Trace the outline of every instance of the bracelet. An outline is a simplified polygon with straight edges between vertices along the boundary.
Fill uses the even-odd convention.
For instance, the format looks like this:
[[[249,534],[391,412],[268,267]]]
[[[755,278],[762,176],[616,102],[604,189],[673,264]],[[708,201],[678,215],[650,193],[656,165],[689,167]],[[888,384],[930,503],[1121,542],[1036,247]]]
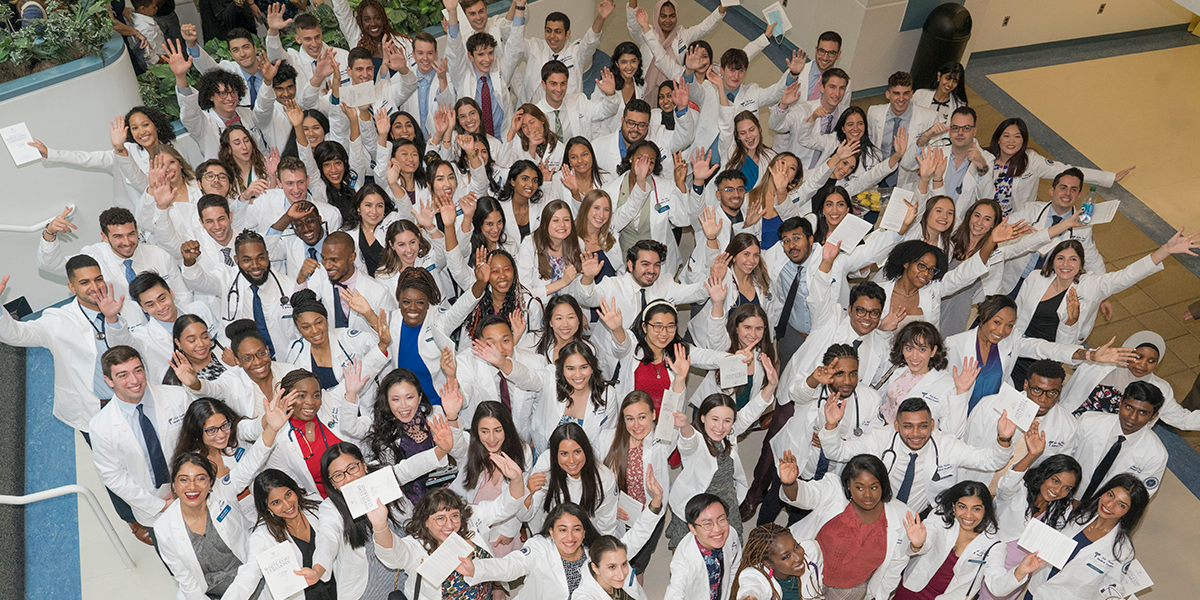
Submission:
[[[386,525],[382,528],[377,529],[373,528],[372,527],[373,532],[378,533],[388,529],[387,525],[385,524]]]
[[[942,183],[944,180],[945,179],[938,180],[940,179],[933,179],[932,182],[938,183]]]
[[[793,486],[798,484],[798,478],[797,480],[792,482],[789,484],[782,484],[783,486],[788,487]]]
[[[1090,349],[1085,352],[1085,359],[1089,362],[1093,362],[1094,360],[1095,351],[1094,349]]]
[[[997,436],[997,440],[1002,443],[1009,443],[1012,441],[1012,437],[1007,437],[1007,438]]]

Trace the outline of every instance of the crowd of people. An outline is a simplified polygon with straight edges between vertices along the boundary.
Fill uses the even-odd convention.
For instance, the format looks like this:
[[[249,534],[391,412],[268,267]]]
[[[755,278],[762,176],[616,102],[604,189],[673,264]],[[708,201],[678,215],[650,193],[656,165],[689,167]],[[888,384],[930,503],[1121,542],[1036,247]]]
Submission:
[[[1079,202],[1084,185],[1111,186],[1127,175],[1062,165],[1033,151],[1024,121],[1008,118],[980,144],[961,64],[946,64],[929,83],[899,71],[888,78],[885,105],[849,106],[850,74],[837,66],[842,40],[835,31],[820,34],[811,58],[797,50],[769,88],[745,81],[749,61],[777,39],[772,33],[718,54],[705,38],[725,16],[724,7],[685,27],[672,0],[624,8],[630,40],[617,45],[589,97],[583,84],[615,3],[603,0],[579,37],[561,11],[546,16],[543,34],[526,33],[525,0],[489,19],[485,0],[446,0],[444,56],[432,35],[396,32],[378,0],[328,1],[352,50],[328,47],[316,17],[271,3],[259,12],[266,37],[237,26],[224,33],[233,60],[216,61],[187,22],[152,52],[174,72],[182,122],[205,160],[188,165],[165,114],[140,105],[111,121],[111,150],[55,149],[35,140],[46,168],[74,167],[112,174],[115,204],[99,215],[99,240],[70,256],[63,237],[95,238],[95,227],[58,215],[41,234],[38,267],[66,277],[75,300],[24,323],[0,313],[0,343],[49,348],[55,361],[54,416],[82,433],[117,512],[138,539],[154,546],[186,598],[271,598],[258,557],[287,543],[310,600],[567,598],[645,600],[641,582],[660,543],[671,553],[666,600],[1054,599],[1123,597],[1122,576],[1136,555],[1130,538],[1162,480],[1168,454],[1150,426],[1159,419],[1180,429],[1200,429],[1155,370],[1168,348],[1153,330],[1091,348],[1085,343],[1112,295],[1159,271],[1171,254],[1195,254],[1198,238],[1181,230],[1155,251],[1119,270],[1107,271]],[[355,517],[343,489],[378,470],[390,470],[403,494]],[[1057,568],[1017,543],[1033,519],[1072,538],[1072,558]],[[470,547],[444,582],[422,577],[417,568],[449,540]],[[1015,396],[1037,404],[1036,418],[1020,428],[1008,412]],[[738,450],[750,438],[763,446],[750,474]],[[838,229],[857,218],[876,225],[864,238]],[[872,193],[891,191],[901,207],[871,206]],[[1042,179],[1052,179],[1049,202],[1037,198]]]

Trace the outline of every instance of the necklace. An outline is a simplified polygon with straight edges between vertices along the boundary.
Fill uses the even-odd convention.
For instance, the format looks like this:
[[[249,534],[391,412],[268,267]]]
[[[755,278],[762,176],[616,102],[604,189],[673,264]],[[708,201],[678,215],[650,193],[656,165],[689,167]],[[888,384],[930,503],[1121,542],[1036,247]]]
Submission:
[[[910,294],[906,294],[899,290],[899,286],[894,286],[893,291],[894,293],[907,298],[910,298],[914,296],[919,293],[920,289],[919,288],[915,290]]]

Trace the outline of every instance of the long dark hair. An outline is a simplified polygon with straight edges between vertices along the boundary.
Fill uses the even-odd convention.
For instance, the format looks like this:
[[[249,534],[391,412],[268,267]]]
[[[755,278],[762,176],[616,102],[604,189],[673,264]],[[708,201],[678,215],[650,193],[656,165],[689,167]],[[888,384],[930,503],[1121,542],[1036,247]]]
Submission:
[[[396,210],[395,204],[390,195],[381,187],[373,182],[362,184],[355,193],[348,213],[343,216],[342,230],[347,231],[359,227],[362,222],[359,210],[363,202],[372,195],[377,195],[381,197],[384,203],[384,218]]]
[[[505,250],[499,248],[488,253],[489,262],[494,256],[501,256],[508,260],[513,268],[513,279],[509,290],[505,295],[502,306],[496,308],[489,283],[484,293],[464,323],[466,330],[473,339],[479,336],[482,330],[481,324],[486,317],[493,315],[502,316],[506,321],[511,313],[518,310],[526,313],[530,302],[542,303],[540,298],[535,298],[519,280],[517,264],[514,258]]]
[[[638,45],[630,41],[620,43],[616,46],[611,56],[611,69],[614,76],[616,90],[621,91],[625,84],[624,79],[620,72],[618,62],[621,57],[625,55],[634,55],[638,60],[639,65],[633,76],[634,82],[638,85],[645,85],[644,75],[643,77],[645,63]]]
[[[221,132],[218,159],[221,163],[232,176],[232,189],[236,192],[240,192],[246,189],[245,180],[248,174],[242,172],[233,156],[230,138],[233,132],[239,131],[245,134],[250,141],[251,149],[250,163],[256,174],[261,178],[269,177],[267,170],[265,157],[255,142],[254,137],[244,125],[238,123],[227,127]]]
[[[339,209],[343,222],[350,220],[353,213],[354,191],[351,181],[355,180],[359,175],[351,169],[347,151],[340,143],[327,139],[316,146],[313,150],[313,157],[316,164],[320,178],[325,184],[327,202]],[[335,186],[326,176],[323,168],[326,163],[339,160],[344,164],[344,173],[340,184]]]
[[[391,115],[389,119],[389,130],[388,141],[395,142],[401,138],[391,138],[391,129],[397,119],[402,118],[407,118],[414,131],[412,141],[416,146],[422,157],[426,157],[427,142],[420,124],[414,116],[405,111],[400,111]]]
[[[395,158],[400,148],[411,146],[418,152],[418,158],[416,168],[413,173],[413,191],[428,187],[427,182],[428,179],[425,158],[421,152],[422,148],[415,141],[402,138],[393,142],[392,150],[390,158]],[[403,178],[400,182],[403,183]]]
[[[483,162],[483,168],[488,180],[487,190],[489,194],[499,194],[502,188],[496,180],[495,171],[497,167],[487,135],[467,132],[457,134],[474,140],[476,147],[485,150],[487,155],[487,160]],[[460,152],[454,163],[460,172],[470,175],[472,170],[466,152]]]
[[[1122,562],[1123,549],[1127,545],[1132,555],[1133,546],[1130,536],[1137,527],[1149,502],[1149,493],[1143,482],[1131,473],[1122,473],[1111,478],[1100,487],[1095,495],[1090,498],[1085,498],[1073,515],[1072,520],[1075,524],[1085,525],[1097,516],[1100,499],[1109,491],[1119,487],[1125,489],[1130,497],[1130,505],[1127,512],[1116,525],[1118,532],[1113,544],[1113,554]]]
[[[1028,156],[1027,151],[1029,140],[1029,130],[1022,118],[1008,118],[1001,122],[994,131],[987,151],[997,158],[1001,155],[999,141],[1005,130],[1009,127],[1015,125],[1022,137],[1022,144],[1020,148],[1007,162],[1007,174],[1014,179],[1023,175],[1028,167]]]
[[[325,136],[328,136],[330,132],[330,126],[328,118],[324,113],[317,109],[305,109],[303,113],[304,119],[313,118],[323,129]],[[299,157],[297,139],[296,141],[295,129],[291,128],[289,132],[289,138],[280,153],[280,157]]]
[[[627,407],[639,403],[644,403],[648,407],[651,417],[654,418],[655,410],[653,400],[649,394],[642,390],[634,390],[625,396],[618,413],[612,442],[603,463],[615,474],[618,489],[622,492],[628,493],[627,479],[628,465],[628,453],[631,436],[624,422],[624,411]],[[643,449],[648,450],[646,441],[643,441]],[[643,461],[648,460],[644,452]]]
[[[1042,485],[1049,479],[1055,475],[1063,473],[1071,473],[1075,476],[1076,487],[1082,482],[1082,468],[1076,459],[1066,454],[1057,454],[1047,458],[1039,465],[1026,471],[1023,477],[1023,481],[1026,489],[1026,497],[1027,505],[1026,516],[1030,518],[1034,517],[1036,512],[1036,502],[1040,494]],[[1046,524],[1057,530],[1061,528],[1067,522],[1067,515],[1072,508],[1071,494],[1067,493],[1062,497],[1048,504],[1042,519]]]
[[[604,380],[598,359],[589,344],[585,342],[573,341],[568,343],[560,350],[559,355],[555,362],[557,401],[566,403],[567,408],[573,407],[574,400],[572,395],[573,391],[564,374],[566,360],[573,355],[581,355],[593,371],[588,382],[590,389],[590,398],[593,409],[598,409],[604,407],[606,403],[605,396],[608,386],[608,382]]]
[[[704,428],[702,418],[717,407],[726,407],[732,410],[736,418],[737,411],[736,403],[732,397],[723,393],[713,393],[704,399],[695,413],[692,420],[692,426],[704,441],[707,449],[712,456],[722,456],[730,454],[733,447],[727,436],[719,442],[710,439]]]
[[[592,164],[589,177],[594,187],[598,189],[602,184],[601,174],[605,172],[599,166],[595,158],[596,154],[591,143],[587,138],[580,136],[576,136],[568,139],[564,147],[564,160],[567,164],[566,168],[570,168],[568,158],[573,147],[576,146],[584,146],[592,158]]]
[[[179,351],[179,347],[178,342],[186,328],[196,323],[204,325],[207,331],[208,326],[206,322],[199,316],[192,314],[183,314],[178,317],[174,323],[172,329],[173,351]],[[168,368],[165,373],[162,384],[167,385],[181,386],[182,382],[178,378],[173,369]],[[219,362],[219,358],[212,348],[221,348],[223,347],[215,336],[209,339],[211,344],[210,353],[210,360]]]
[[[678,312],[674,305],[666,301],[656,301],[650,303],[644,311],[635,318],[632,329],[636,344],[635,351],[640,354],[639,361],[643,364],[652,364],[654,360],[654,354],[646,339],[646,334],[643,326],[657,314],[669,314],[674,317],[677,325],[675,338],[669,342],[663,351],[666,358],[670,360],[675,360],[675,344],[682,344],[687,353],[688,345],[678,333]]]
[[[367,464],[359,448],[354,444],[347,442],[340,442],[327,448],[322,456],[320,466],[320,474],[322,481],[329,483],[325,487],[328,498],[337,510],[343,522],[343,539],[356,549],[362,548],[372,540],[372,526],[366,514],[354,519],[339,488],[333,484],[329,477],[331,462],[343,455],[349,455],[364,464],[367,471],[372,472],[380,468]],[[396,527],[400,526],[389,509],[388,520]]]
[[[845,188],[839,185],[826,185],[813,196],[811,207],[813,212],[816,217],[817,222],[813,238],[813,243],[824,243],[830,232],[830,228],[826,218],[823,212],[824,203],[828,197],[835,194],[843,198],[848,208],[851,207],[851,196]],[[852,249],[842,249],[847,251]]]
[[[575,267],[577,271],[581,271],[581,250],[577,233],[569,204],[561,199],[555,199],[548,202],[543,208],[540,222],[537,228],[531,233],[532,241],[538,262],[538,274],[543,279],[550,279],[554,274],[549,252],[552,245],[549,232],[550,222],[559,211],[566,211],[569,227],[567,237],[561,243],[561,257],[564,262]]]
[[[557,339],[551,322],[554,311],[561,306],[567,306],[575,315],[579,324],[572,340],[579,342],[586,342],[585,332],[588,321],[576,299],[571,295],[566,294],[552,297],[546,304],[544,308],[543,326],[540,332],[536,350],[541,355],[549,357]]]
[[[846,135],[843,130],[849,117],[856,114],[862,118],[864,125],[864,130],[860,142],[859,149],[856,153],[858,165],[863,165],[863,156],[868,156],[878,161],[883,160],[882,152],[870,139],[869,135],[870,129],[865,111],[859,106],[849,106],[840,116],[834,128],[834,133],[839,144],[847,139]]]
[[[960,262],[964,261],[979,248],[971,246],[971,230],[970,221],[977,209],[987,206],[993,210],[993,219],[992,226],[980,241],[979,247],[982,243],[1003,218],[1003,210],[999,202],[992,198],[984,198],[976,201],[965,213],[961,222],[950,238],[953,258]]]
[[[757,350],[774,365],[778,365],[776,353],[776,347],[771,338],[771,325],[766,311],[759,304],[744,304],[735,308],[727,316],[725,325],[727,334],[730,340],[730,345],[727,353],[734,354],[741,350],[739,341],[737,337],[737,328],[746,320],[753,317],[758,317],[763,323],[764,328],[762,338],[752,349]],[[739,393],[742,387],[738,387]]]
[[[193,452],[207,457],[210,453],[204,442],[205,435],[203,430],[208,419],[217,414],[223,415],[230,424],[229,438],[227,446],[220,453],[227,456],[234,456],[238,448],[237,427],[241,417],[224,402],[213,398],[203,397],[192,402],[185,412],[179,435],[179,439],[175,449],[175,455]]]
[[[559,504],[549,511],[538,534],[544,537],[549,538],[553,528],[563,515],[570,515],[578,519],[584,528],[584,547],[590,546],[600,535],[592,523],[589,516],[582,507],[575,503],[570,501]]]
[[[258,519],[254,527],[265,526],[273,539],[278,542],[287,542],[287,535],[286,522],[272,513],[268,505],[268,497],[271,491],[278,488],[286,488],[291,490],[297,498],[298,508],[301,512],[316,513],[321,503],[307,496],[299,484],[289,475],[278,469],[268,468],[257,475],[252,483],[253,497]]]
[[[957,86],[952,90],[951,95],[959,101],[964,107],[969,105],[968,99],[965,90],[965,68],[961,63],[955,62],[947,62],[937,70],[933,83],[932,88],[936,90],[940,84],[940,77],[944,75],[950,75],[956,78],[958,82]]]
[[[936,513],[942,517],[945,524],[948,528],[954,525],[956,521],[954,509],[955,505],[962,497],[975,497],[980,499],[984,506],[984,515],[978,525],[972,530],[976,533],[982,533],[995,534],[998,530],[998,521],[995,511],[992,496],[986,485],[976,481],[960,481],[950,488],[938,494],[935,499]]]
[[[432,553],[438,548],[440,544],[426,526],[426,521],[434,514],[443,510],[457,510],[460,514],[460,526],[457,532],[463,539],[470,540],[473,536],[470,524],[473,511],[470,503],[456,493],[446,488],[436,488],[428,491],[414,507],[412,516],[408,521],[405,527],[406,533],[420,542],[427,552]]]
[[[395,464],[408,457],[406,451],[398,442],[403,433],[403,425],[392,413],[388,399],[390,387],[406,382],[415,388],[420,398],[418,412],[423,416],[428,416],[432,410],[432,404],[422,388],[420,381],[413,372],[405,368],[396,368],[387,374],[378,385],[372,414],[373,422],[368,432],[362,440],[375,460],[382,463]]]
[[[582,427],[574,422],[568,422],[557,426],[550,438],[548,447],[550,467],[543,505],[543,511],[550,512],[554,506],[578,500],[577,505],[589,514],[594,514],[600,507],[604,499],[603,484],[593,449]],[[583,451],[585,459],[580,475],[582,489],[581,498],[577,499],[570,498],[566,473],[559,464],[557,455],[562,442],[570,440],[578,444]]]
[[[491,196],[485,196],[478,199],[475,211],[472,218],[472,231],[470,239],[471,251],[468,260],[468,266],[475,267],[475,253],[480,247],[487,248],[487,241],[482,231],[482,227],[487,218],[494,213],[498,213],[501,218],[501,231],[496,243],[498,250],[508,243],[507,232],[507,217],[499,200]]]
[[[499,402],[489,400],[480,403],[475,410],[469,432],[470,433],[466,461],[464,467],[464,487],[471,488],[478,486],[484,475],[491,477],[497,467],[492,463],[489,453],[480,441],[478,432],[482,419],[487,418],[497,419],[503,429],[505,438],[500,450],[516,463],[524,473],[525,467],[525,450],[514,423],[510,409]]]
[[[378,0],[362,0],[355,12],[355,20],[360,30],[365,31],[363,24],[363,14],[367,8],[373,8],[383,17],[382,24],[381,40],[377,42],[364,33],[361,35],[358,46],[369,52],[372,56],[378,52],[382,53],[381,44],[390,36],[396,38],[411,39],[410,37],[395,30],[391,23],[383,6]]]
[[[514,190],[513,181],[515,177],[527,171],[533,171],[536,176],[538,188],[528,201],[531,205],[540,202],[544,194],[542,187],[544,183],[542,173],[537,164],[529,160],[522,159],[514,162],[511,166],[498,198],[502,202],[511,202],[514,196]]]

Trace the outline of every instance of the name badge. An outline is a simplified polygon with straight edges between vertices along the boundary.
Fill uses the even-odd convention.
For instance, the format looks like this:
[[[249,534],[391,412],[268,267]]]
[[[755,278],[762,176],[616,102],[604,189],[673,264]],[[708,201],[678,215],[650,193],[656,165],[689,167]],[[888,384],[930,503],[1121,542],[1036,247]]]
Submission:
[[[662,204],[656,204],[655,207],[656,212],[661,213],[667,212],[670,208],[669,203]]]
[[[239,447],[235,452],[234,456],[235,460],[240,462],[241,459],[245,453],[245,447]]]
[[[218,515],[217,520],[218,522],[222,522],[227,516],[231,512],[231,508],[227,503]]]

